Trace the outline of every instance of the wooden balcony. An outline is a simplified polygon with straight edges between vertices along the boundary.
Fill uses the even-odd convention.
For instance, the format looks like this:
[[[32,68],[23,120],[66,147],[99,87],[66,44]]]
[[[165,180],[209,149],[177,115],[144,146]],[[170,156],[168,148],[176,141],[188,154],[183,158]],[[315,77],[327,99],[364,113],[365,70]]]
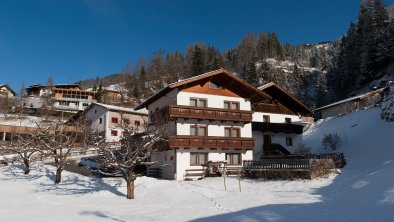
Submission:
[[[241,138],[229,137],[197,136],[185,136],[169,136],[169,144],[171,148],[184,147],[191,148],[189,147],[206,148],[215,148],[219,149],[228,148],[234,148],[250,150],[254,148],[254,138]]]
[[[273,113],[280,114],[284,114],[293,115],[295,114],[288,109],[282,105],[276,104],[268,104],[258,103],[260,104],[255,104],[252,106],[252,110],[256,112]]]
[[[282,123],[259,122],[258,122],[253,122],[252,125],[252,130],[267,132],[272,132],[277,133],[281,132],[286,133],[291,133],[302,134],[303,130],[303,125],[294,124]]]
[[[238,110],[221,109],[217,108],[201,107],[188,106],[178,105],[172,105],[168,107],[169,114],[171,118],[176,118],[195,119],[200,120],[219,121],[223,122],[227,121],[248,123],[252,122],[252,111]]]

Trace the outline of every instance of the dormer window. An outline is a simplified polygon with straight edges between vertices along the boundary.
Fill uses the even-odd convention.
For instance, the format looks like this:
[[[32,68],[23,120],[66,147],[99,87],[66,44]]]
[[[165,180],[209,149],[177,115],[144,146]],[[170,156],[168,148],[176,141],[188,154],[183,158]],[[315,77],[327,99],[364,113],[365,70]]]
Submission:
[[[220,89],[223,88],[219,85],[214,83],[215,82],[210,81],[209,84],[209,88],[214,89]]]

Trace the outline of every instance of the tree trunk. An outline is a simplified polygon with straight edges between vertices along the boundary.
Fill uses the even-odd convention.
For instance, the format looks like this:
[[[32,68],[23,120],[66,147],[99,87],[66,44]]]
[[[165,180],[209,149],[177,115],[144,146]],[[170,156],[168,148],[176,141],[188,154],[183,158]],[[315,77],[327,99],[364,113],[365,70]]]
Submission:
[[[134,180],[129,180],[131,181],[127,181],[127,199],[134,199]]]
[[[63,170],[64,169],[58,168],[56,172],[55,184],[59,184],[61,181],[61,174]]]
[[[30,162],[27,160],[22,161],[24,162],[24,166],[25,166],[24,170],[24,174],[29,174],[30,170]]]

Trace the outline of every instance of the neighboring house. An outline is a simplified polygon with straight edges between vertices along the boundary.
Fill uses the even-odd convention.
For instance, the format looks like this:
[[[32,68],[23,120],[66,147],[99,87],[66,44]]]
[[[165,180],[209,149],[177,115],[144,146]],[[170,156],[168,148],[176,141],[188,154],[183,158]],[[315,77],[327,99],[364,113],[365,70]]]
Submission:
[[[382,88],[377,90],[366,93],[349,98],[315,109],[314,112],[315,116],[320,118],[324,118],[336,116],[346,114],[364,108],[375,106],[381,101],[384,95],[384,88]]]
[[[16,94],[11,88],[8,84],[3,84],[1,85],[0,86],[0,99],[9,99],[15,96],[16,96]]]
[[[119,91],[110,89],[103,89],[102,94],[102,103],[108,104],[117,105],[121,103],[122,103],[122,95]]]
[[[204,169],[203,165],[210,161],[227,161],[229,166],[242,166],[244,160],[252,160],[255,141],[252,137],[252,114],[251,107],[253,103],[271,99],[271,97],[223,69],[219,69],[175,83],[170,84],[138,106],[136,110],[144,108],[149,109],[149,118],[150,124],[165,125],[169,137],[168,144],[160,151],[153,154],[150,160],[157,163],[149,168],[160,168],[162,177],[168,179],[185,180],[191,171]]]
[[[24,101],[25,107],[38,109],[53,105],[54,108],[59,111],[71,112],[75,113],[88,107],[92,102],[96,102],[94,99],[96,92],[92,91],[83,90],[78,84],[59,84],[54,86],[42,85],[33,85],[26,88],[26,95],[28,96],[23,99]]]
[[[302,139],[303,128],[308,126],[315,120],[311,117],[312,110],[286,91],[274,83],[272,82],[257,88],[272,97],[268,99],[256,103],[252,103],[253,119],[252,127],[253,131],[253,138],[255,138],[254,157],[255,160],[259,160],[263,155],[282,154],[286,154],[295,153],[299,147]]]
[[[98,103],[92,103],[84,112],[84,117],[90,122],[91,126],[91,130],[95,132],[101,132],[105,133],[106,142],[114,142],[116,143],[120,141],[122,137],[122,133],[125,127],[135,130],[136,134],[145,131],[148,115],[147,111],[136,111],[130,108],[127,108],[116,106]]]
[[[44,119],[37,117],[35,117],[11,115],[0,114],[0,144],[6,144],[11,141],[11,137],[13,133],[20,134],[24,134],[32,132],[38,131],[37,127],[37,123],[42,121]]]

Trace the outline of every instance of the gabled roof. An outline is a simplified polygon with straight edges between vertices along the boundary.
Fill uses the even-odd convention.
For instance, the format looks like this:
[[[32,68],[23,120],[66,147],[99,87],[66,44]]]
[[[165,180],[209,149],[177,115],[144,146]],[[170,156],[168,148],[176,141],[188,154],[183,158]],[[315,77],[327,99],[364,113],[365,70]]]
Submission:
[[[6,89],[11,92],[14,96],[16,95],[15,91],[13,91],[11,87],[7,84],[2,84],[1,83],[0,88],[6,87],[4,88],[8,88]]]
[[[312,114],[312,110],[307,106],[299,100],[282,88],[273,82],[271,82],[259,87],[258,88],[258,89],[266,93],[275,99],[277,99],[282,103],[286,103],[283,105],[288,105],[287,109],[288,108],[295,111],[295,113],[299,113],[305,115],[307,115]]]
[[[380,89],[373,91],[372,91],[362,94],[352,97],[342,100],[326,105],[322,107],[317,108],[313,111],[318,111],[323,110],[327,108],[331,107],[344,103],[355,100],[363,99],[365,97],[369,97],[367,96],[372,95],[376,93],[380,93],[384,91],[384,88],[380,88]]]
[[[133,114],[139,115],[143,115],[147,116],[148,114],[147,110],[135,111],[134,109],[130,108],[123,107],[111,105],[100,103],[92,103],[85,109],[85,113],[86,112],[95,106],[100,106],[110,111],[121,112]]]
[[[220,79],[228,83],[237,83],[232,86],[236,87],[247,92],[250,96],[249,98],[253,101],[257,102],[262,100],[271,98],[270,96],[259,90],[258,90],[241,79],[230,73],[224,69],[219,69],[209,72],[193,77],[177,82],[169,84],[164,88],[158,92],[136,107],[135,110],[142,109],[140,108],[145,108],[150,104],[165,95],[172,90],[176,88],[182,87],[194,82],[208,78],[216,77],[218,76],[223,77]]]

